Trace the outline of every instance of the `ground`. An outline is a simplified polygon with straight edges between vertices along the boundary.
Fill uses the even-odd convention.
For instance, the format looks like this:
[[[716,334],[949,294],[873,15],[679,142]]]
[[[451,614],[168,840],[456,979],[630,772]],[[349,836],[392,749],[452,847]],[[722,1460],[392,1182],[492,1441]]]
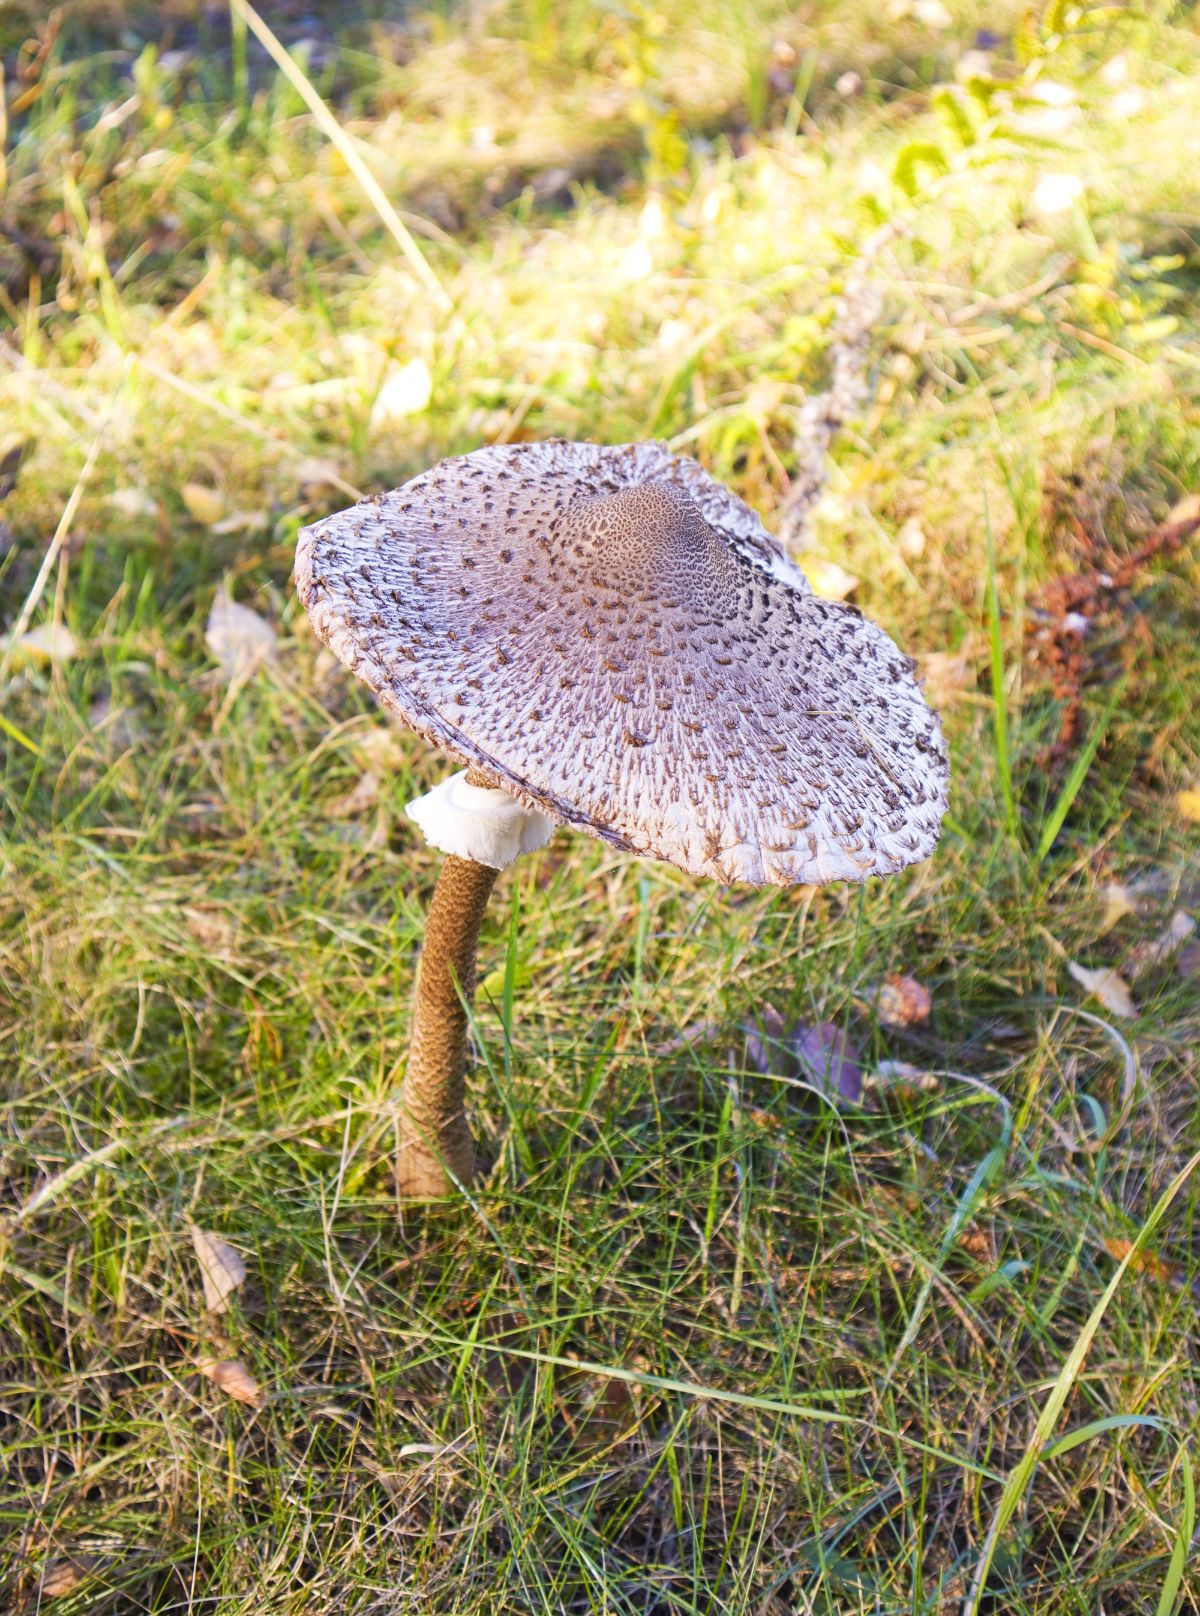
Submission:
[[[263,9],[336,120],[322,127],[258,39],[244,8],[11,5],[0,19],[7,111],[0,247],[1,656],[0,691],[0,1407],[0,1583],[15,1609],[112,1612],[1142,1613],[1200,1609],[1194,1568],[1197,1311],[1197,961],[1200,597],[1194,520],[1200,450],[1199,38],[1191,8],[679,0]],[[298,526],[451,453],[524,438],[662,439],[706,463],[775,525],[803,466],[803,402],[828,384],[839,294],[874,239],[866,396],[833,442],[827,481],[796,548],[820,588],[845,592],[916,656],[951,743],[954,798],[937,855],[888,883],[779,893],[717,888],[569,834],[501,879],[484,933],[471,1104],[485,1170],[464,1205],[397,1206],[387,1164],[422,919],[437,868],[402,808],[445,770],[315,643],[288,582]],[[867,1080],[859,1101],[835,1106],[800,1051],[852,1045]],[[196,1254],[234,1248],[247,1275],[215,1309]]]

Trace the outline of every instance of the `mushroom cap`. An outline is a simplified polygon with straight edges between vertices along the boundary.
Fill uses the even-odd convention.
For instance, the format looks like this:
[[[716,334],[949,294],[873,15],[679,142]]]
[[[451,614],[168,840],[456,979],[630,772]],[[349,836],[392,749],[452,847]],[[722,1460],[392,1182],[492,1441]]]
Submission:
[[[622,849],[728,883],[814,883],[891,873],[932,853],[948,798],[948,759],[938,720],[923,700],[909,659],[853,607],[818,599],[748,506],[694,463],[655,443],[615,446],[551,441],[485,449],[440,463],[392,492],[372,498],[301,530],[296,559],[297,588],[319,636],[407,724],[454,758],[484,767],[519,801]]]

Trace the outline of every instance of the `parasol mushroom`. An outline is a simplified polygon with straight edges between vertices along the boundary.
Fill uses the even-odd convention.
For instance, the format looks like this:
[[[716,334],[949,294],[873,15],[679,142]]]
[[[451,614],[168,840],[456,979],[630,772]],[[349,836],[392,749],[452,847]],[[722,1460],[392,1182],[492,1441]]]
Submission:
[[[820,600],[750,509],[696,464],[654,443],[612,447],[556,441],[490,448],[442,462],[403,486],[304,528],[295,559],[299,593],[320,638],[407,724],[467,769],[408,808],[431,842],[446,853],[426,931],[402,1101],[397,1183],[405,1194],[441,1194],[472,1176],[473,1148],[463,1106],[467,1026],[480,921],[498,870],[566,824],[626,851],[726,883],[807,884],[891,874],[933,852],[947,800],[948,760],[938,721],[921,696],[910,660],[852,606]]]

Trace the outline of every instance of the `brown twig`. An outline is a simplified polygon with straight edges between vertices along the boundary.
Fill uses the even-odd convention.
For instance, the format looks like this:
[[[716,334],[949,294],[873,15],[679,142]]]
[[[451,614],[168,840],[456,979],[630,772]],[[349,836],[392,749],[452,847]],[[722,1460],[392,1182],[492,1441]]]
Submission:
[[[800,409],[793,443],[797,467],[778,517],[779,537],[786,550],[803,537],[813,511],[829,478],[828,448],[835,434],[862,405],[867,395],[866,360],[870,340],[882,310],[883,298],[871,274],[881,251],[904,227],[896,220],[881,227],[869,238],[848,274],[835,311],[830,352],[830,386],[826,391],[811,396]]]

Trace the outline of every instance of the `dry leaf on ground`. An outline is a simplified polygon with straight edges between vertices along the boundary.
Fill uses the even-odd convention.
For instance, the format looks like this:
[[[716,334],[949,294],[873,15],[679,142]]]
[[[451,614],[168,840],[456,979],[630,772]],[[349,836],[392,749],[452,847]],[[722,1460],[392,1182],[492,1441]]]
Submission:
[[[777,1062],[794,1067],[794,1062],[790,1058],[790,1048],[777,1053],[770,1045],[788,1045],[789,1033],[782,1016],[773,1005],[765,1004],[759,1011],[755,1022],[744,1024],[747,1059],[760,1073],[767,1074],[776,1069]]]
[[[800,566],[816,594],[822,598],[835,601],[845,600],[860,584],[861,580],[834,561],[811,555],[800,557]]]
[[[780,1073],[789,1078],[802,1078],[829,1096],[854,1103],[861,1099],[863,1084],[861,1057],[848,1035],[832,1023],[824,1022],[813,1025],[799,1022],[789,1027],[776,1009],[768,1004],[760,1010],[755,1022],[744,1024],[748,1062],[765,1075]]]
[[[214,535],[223,536],[242,532],[249,533],[265,531],[269,525],[270,519],[268,513],[262,510],[238,510],[211,524],[211,530]]]
[[[395,366],[390,369],[376,397],[371,410],[370,423],[371,428],[420,413],[428,407],[432,396],[432,376],[424,359],[417,358],[402,366]]]
[[[48,1599],[61,1598],[75,1591],[92,1573],[97,1562],[90,1556],[73,1556],[53,1559],[47,1562],[43,1569],[39,1586],[41,1597]]]
[[[158,514],[158,503],[144,490],[133,487],[120,487],[108,496],[107,504],[120,515],[130,519],[141,517],[155,518]]]
[[[226,1309],[228,1296],[246,1279],[246,1267],[239,1253],[219,1236],[193,1226],[191,1230],[192,1243],[201,1269],[206,1311],[220,1313]]]
[[[899,529],[896,536],[897,545],[903,555],[909,559],[917,559],[924,553],[927,541],[926,535],[918,518],[910,518]]]
[[[1130,1266],[1162,1283],[1186,1283],[1186,1273],[1182,1266],[1164,1259],[1152,1250],[1144,1249],[1133,1256]],[[1103,1243],[1106,1249],[1115,1260],[1122,1261],[1133,1251],[1133,1242],[1119,1238],[1106,1238]]]
[[[1187,789],[1176,793],[1176,802],[1177,810],[1184,819],[1192,823],[1200,823],[1200,789]]]
[[[185,922],[192,937],[213,955],[228,956],[232,951],[237,933],[236,926],[225,911],[213,905],[188,906],[184,911]]]
[[[846,1033],[832,1023],[823,1022],[811,1027],[799,1027],[793,1039],[793,1049],[802,1068],[823,1093],[853,1103],[859,1103],[862,1093],[862,1068],[858,1052]]]
[[[1157,937],[1140,942],[1130,952],[1125,969],[1130,980],[1135,981],[1153,969],[1164,964],[1189,940],[1196,929],[1196,922],[1190,914],[1177,909],[1168,925]]]
[[[890,1094],[903,1101],[915,1099],[924,1093],[939,1092],[942,1086],[939,1078],[924,1068],[899,1060],[890,1059],[879,1062],[873,1071],[864,1075],[864,1089],[885,1095]]]
[[[356,817],[374,808],[378,801],[380,781],[377,774],[365,771],[352,789],[327,804],[326,812],[329,817],[335,819]]]
[[[926,1021],[931,1014],[932,1002],[930,991],[912,976],[894,973],[887,978],[879,989],[877,1009],[879,1020],[889,1027],[904,1028]]]
[[[923,690],[934,707],[939,709],[953,704],[967,693],[975,690],[979,681],[973,657],[966,652],[930,652],[919,658],[919,679]]]
[[[1112,1014],[1123,1018],[1136,1017],[1137,1010],[1128,985],[1116,971],[1108,967],[1092,970],[1072,961],[1068,965],[1069,974],[1091,995],[1097,998]]]
[[[678,1053],[693,1046],[708,1044],[720,1037],[721,1029],[720,1023],[712,1020],[702,1020],[690,1024],[682,1029],[676,1036],[653,1046],[653,1053],[662,1056]]]
[[[222,589],[214,598],[205,634],[206,646],[230,682],[246,677],[264,662],[274,659],[276,633],[273,627],[252,609],[233,601]]]
[[[225,512],[225,499],[220,491],[207,485],[189,481],[181,486],[180,495],[189,514],[197,523],[206,526],[211,526],[220,520]]]
[[[1100,927],[1097,933],[1098,937],[1106,935],[1119,920],[1125,916],[1136,913],[1136,907],[1127,889],[1119,883],[1110,882],[1101,891],[1099,896],[1103,904],[1103,911]]]
[[[294,464],[294,475],[301,495],[305,500],[314,498],[325,489],[337,488],[341,481],[341,474],[338,467],[332,461],[316,457],[303,457]]]
[[[71,661],[78,654],[79,646],[76,637],[66,625],[48,620],[24,634],[12,646],[12,661],[18,665],[24,661],[39,663]],[[0,641],[0,646],[7,646],[8,640]]]
[[[958,1247],[979,1265],[989,1266],[995,1263],[997,1255],[995,1243],[991,1232],[977,1224],[969,1224],[958,1238]]]
[[[353,738],[353,752],[369,772],[381,775],[399,770],[406,762],[406,751],[398,732],[386,726],[376,726],[355,734]]]
[[[240,1359],[236,1359],[203,1361],[197,1366],[201,1373],[232,1399],[256,1408],[261,1408],[265,1401],[265,1395],[257,1382]]]

